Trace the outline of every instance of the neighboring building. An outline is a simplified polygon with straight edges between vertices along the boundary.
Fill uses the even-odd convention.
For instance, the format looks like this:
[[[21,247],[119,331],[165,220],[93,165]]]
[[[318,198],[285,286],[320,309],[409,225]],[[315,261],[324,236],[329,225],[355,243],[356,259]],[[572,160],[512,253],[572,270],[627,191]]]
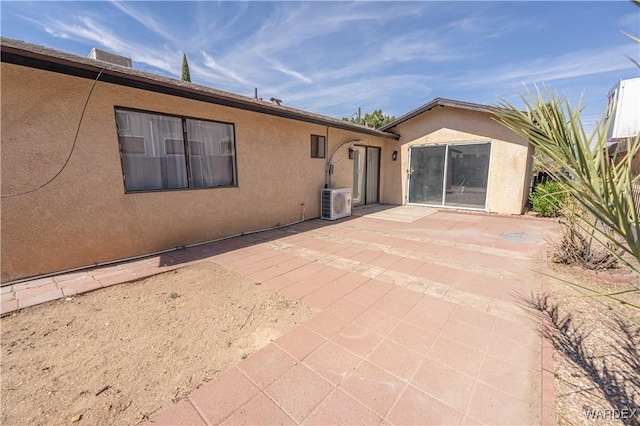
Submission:
[[[612,158],[616,161],[629,150],[629,143],[640,135],[640,78],[621,80],[607,93],[607,103],[606,118],[610,118],[611,121],[607,136],[607,140],[609,143],[608,150]],[[636,154],[632,161],[632,171],[634,177],[640,174],[640,156]]]
[[[608,102],[607,103],[606,118],[612,116],[610,125],[607,136],[608,142],[618,142],[630,138],[637,137],[640,132],[640,77],[631,79],[621,80],[613,87],[610,90],[607,95]]]
[[[320,192],[323,187],[353,187],[354,204],[403,204],[407,202],[519,215],[526,201],[532,154],[525,142],[495,122],[487,106],[438,99],[377,130],[255,98],[241,96],[89,58],[81,57],[2,37],[1,46],[2,120],[1,124],[2,186],[1,226],[2,283],[15,280],[134,257],[320,216]],[[332,174],[327,174],[327,163],[333,154]],[[437,200],[439,183],[443,200]],[[408,165],[415,172],[407,178]]]
[[[621,80],[608,92],[606,116],[611,121],[607,136],[608,145],[607,149],[612,161],[617,163],[626,157],[632,142],[640,136],[640,77],[631,79]],[[636,153],[631,159],[631,173],[633,177],[640,175],[640,153]],[[640,213],[640,183],[636,182],[632,187],[633,195],[639,215]]]

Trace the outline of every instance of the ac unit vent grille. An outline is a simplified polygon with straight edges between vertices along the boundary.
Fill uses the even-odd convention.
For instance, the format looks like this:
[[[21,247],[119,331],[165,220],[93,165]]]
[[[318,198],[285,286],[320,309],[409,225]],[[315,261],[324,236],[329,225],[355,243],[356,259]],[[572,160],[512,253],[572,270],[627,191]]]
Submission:
[[[322,189],[321,194],[321,219],[334,220],[341,218],[346,217],[351,215],[351,188],[333,188],[329,189]]]

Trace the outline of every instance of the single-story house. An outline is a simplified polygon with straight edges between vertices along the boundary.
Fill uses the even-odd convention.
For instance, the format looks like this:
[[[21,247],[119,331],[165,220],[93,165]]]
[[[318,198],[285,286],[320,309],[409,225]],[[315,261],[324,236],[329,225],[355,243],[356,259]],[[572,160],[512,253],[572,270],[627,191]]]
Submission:
[[[388,184],[395,184],[397,189],[390,194],[389,202],[397,204],[420,204],[448,208],[479,210],[507,214],[521,214],[529,197],[530,178],[532,170],[533,147],[494,120],[489,106],[438,98],[402,116],[379,129],[399,135],[399,140],[387,143],[397,147],[400,157],[400,167],[395,170],[396,174]]]
[[[1,125],[2,185],[1,222],[2,283],[139,256],[321,216],[320,193],[324,187],[352,187],[353,204],[418,204],[520,215],[527,199],[532,156],[528,144],[493,120],[490,107],[438,98],[381,128],[374,129],[253,97],[242,96],[86,57],[82,57],[3,37],[1,41],[2,120]]]

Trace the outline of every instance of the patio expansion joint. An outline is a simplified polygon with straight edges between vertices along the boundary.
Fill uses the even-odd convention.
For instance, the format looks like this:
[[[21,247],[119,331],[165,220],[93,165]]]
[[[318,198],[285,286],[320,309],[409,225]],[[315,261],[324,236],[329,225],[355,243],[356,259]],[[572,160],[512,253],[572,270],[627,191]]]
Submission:
[[[383,419],[391,424],[390,420],[388,420],[388,417],[393,411],[402,397],[407,391],[408,388],[411,387],[417,390],[422,393],[426,394],[433,397],[432,395],[426,393],[422,390],[411,384],[412,380],[414,379],[415,375],[425,361],[424,358],[415,369],[409,379],[405,381],[403,380],[405,383],[403,390],[399,393],[397,397],[391,405]]]
[[[519,252],[497,248],[489,247],[482,245],[462,243],[454,241],[443,240],[426,237],[421,237],[410,235],[403,235],[396,232],[389,232],[376,229],[367,229],[367,232],[386,237],[403,239],[403,240],[426,243],[432,244],[445,247],[458,247],[465,250],[504,257],[511,259],[529,260],[529,257],[525,254]],[[353,231],[362,231],[362,229],[345,224],[344,228]]]
[[[418,353],[418,352],[402,343],[395,340],[389,336],[393,331],[397,329],[404,320],[410,314],[411,308],[407,312],[400,317],[395,325],[386,333],[382,334],[363,326],[362,327],[366,329],[371,333],[381,338],[373,347],[371,347],[366,355],[362,356],[340,345],[345,350],[361,359],[357,365],[341,383],[336,386],[343,391],[343,392],[366,408],[371,411],[362,400],[361,401],[347,390],[340,386],[353,374],[356,369],[366,362],[378,368],[403,383],[403,389],[398,393],[390,406],[383,415],[379,417],[390,424],[388,417],[410,385],[424,394],[424,391],[412,385],[411,382],[422,365],[425,361],[427,355],[421,354],[423,358],[416,366],[408,378],[404,378],[399,376],[373,360],[369,358],[372,353],[383,344],[384,340],[389,340],[395,344],[405,348],[410,351]],[[377,310],[374,306],[369,309]],[[382,299],[384,296],[383,294],[378,300]],[[450,312],[448,318],[452,315]],[[421,328],[419,326],[414,327]]]
[[[330,398],[331,396],[337,392],[340,392],[344,394],[353,401],[367,411],[371,413],[375,416],[382,420],[385,420],[370,409],[364,404],[356,398],[346,392],[338,386],[337,386],[318,404],[314,408],[309,414],[300,424],[306,424],[305,421],[311,417],[317,410],[320,405],[326,400]]]
[[[464,407],[460,408],[451,406],[449,401],[441,399],[438,395],[430,393],[418,387],[412,383],[415,376],[422,366],[429,360],[441,364],[443,362],[430,358],[426,353],[422,355],[422,359],[414,369],[410,376],[406,378],[401,377],[388,370],[388,369],[369,358],[369,355],[375,351],[383,342],[385,339],[389,339],[400,346],[404,347],[408,350],[414,350],[400,342],[398,342],[388,336],[404,321],[411,311],[410,310],[403,315],[389,332],[383,335],[372,330],[368,330],[382,338],[376,345],[369,350],[368,354],[362,357],[364,359],[357,365],[359,366],[365,361],[374,365],[404,383],[403,389],[396,396],[393,402],[382,418],[389,423],[388,417],[400,400],[402,396],[410,387],[417,391],[430,397],[452,408],[456,411],[460,413],[461,417],[476,418],[469,411],[469,407],[471,403],[471,397],[476,387],[476,383],[480,383],[504,394],[504,391],[489,383],[483,381],[479,378],[480,370],[471,375],[467,372],[463,371],[452,366],[446,366],[460,373],[469,376],[473,379],[473,383],[469,391],[469,394],[465,402]],[[339,388],[353,399],[366,406],[363,402],[349,392],[338,385]],[[479,364],[481,366],[487,356],[487,351],[485,347],[481,350],[482,358]],[[453,317],[453,310],[447,314],[445,322],[456,321]],[[448,338],[443,328],[436,336]],[[527,402],[519,397],[507,393],[505,394],[524,402]],[[495,322],[488,331],[492,333],[495,326]],[[457,343],[466,346],[462,341]],[[473,345],[468,347],[474,349]],[[432,341],[430,346],[434,346]]]
[[[320,251],[298,247],[293,244],[275,244],[271,242],[266,245],[275,250],[280,250],[292,255],[308,259],[315,258],[315,262],[327,265],[375,279],[402,287],[407,287],[413,282],[425,287],[423,291],[419,293],[464,305],[489,313],[496,314],[505,319],[511,319],[515,316],[524,315],[519,310],[508,302],[455,289],[448,285],[440,282],[434,281],[397,271],[393,271],[362,262],[356,261],[331,254],[327,254]]]
[[[471,269],[466,262],[458,262],[454,260],[442,258],[429,253],[415,254],[417,251],[396,248],[392,246],[361,240],[345,237],[310,232],[311,236],[321,240],[360,247],[379,252],[403,257],[409,259],[433,263],[434,264],[464,271],[479,272],[487,276],[500,279],[509,278],[517,278],[517,274],[497,268],[485,267],[481,265],[475,265]],[[459,248],[467,251],[482,252],[482,249],[488,249],[484,246],[466,245],[462,245],[454,242],[441,245],[445,246]],[[386,233],[382,231],[368,230],[368,232],[377,233],[385,236],[404,239],[411,241],[418,241],[432,244],[435,240],[423,241],[420,239],[406,238],[402,235]],[[507,256],[511,258],[519,256],[512,252],[508,252]],[[494,255],[496,253],[483,253]]]
[[[475,391],[477,385],[479,381],[478,374],[479,376],[479,371],[473,378],[473,382],[470,393],[469,392],[469,397],[464,408],[463,414],[466,416],[473,417],[469,411],[470,406],[471,402],[471,396]],[[486,348],[482,352],[482,354],[479,368],[481,368],[486,358],[487,354]],[[495,320],[491,327],[491,333],[495,325]]]
[[[397,405],[401,398],[410,386],[415,388],[424,393],[422,390],[417,388],[411,384],[412,381],[422,365],[425,363],[426,355],[423,355],[422,361],[418,363],[414,370],[408,379],[403,379],[399,377],[385,369],[383,370],[390,374],[406,383],[405,384],[403,390],[399,393],[385,414],[383,419],[391,424],[391,423],[387,418]],[[387,335],[385,338],[388,338],[388,335],[398,327],[409,314],[412,310],[411,309],[404,314],[400,320]],[[400,345],[405,347],[407,346],[392,339],[391,340]],[[384,339],[379,342],[377,346],[379,346]],[[433,344],[433,341],[430,346],[430,348]],[[451,314],[450,312],[449,318]]]
[[[350,371],[339,383],[335,385],[330,382],[319,374],[313,367],[301,361],[301,364],[308,368],[328,383],[334,388],[324,399],[317,404],[305,420],[312,416],[319,406],[335,392],[341,392],[365,409],[381,419],[385,420],[391,410],[406,388],[408,381],[405,385],[403,391],[398,394],[391,407],[382,416],[376,413],[356,396],[344,388],[343,384],[351,377],[358,368],[366,362],[382,370],[386,373],[403,382],[405,382],[405,380],[389,371],[383,367],[339,344],[331,341],[331,338],[326,341],[330,341],[359,359],[358,363]],[[369,331],[383,338],[380,341],[370,349],[369,353],[373,352],[384,340],[387,336],[382,336],[369,329]]]
[[[204,415],[198,407],[197,405],[192,402],[189,395],[187,395],[184,399],[194,410],[197,413],[203,424],[208,425],[209,425],[209,421],[208,423]],[[164,407],[159,410],[158,411],[162,410]]]
[[[334,388],[323,400],[318,403],[307,417],[308,418],[313,415],[317,408],[336,391],[342,392],[354,401],[383,420],[385,420],[409,384],[409,381],[398,376],[384,367],[369,359],[368,356],[388,338],[388,334],[396,328],[408,314],[409,311],[398,320],[398,323],[387,334],[383,335],[365,327],[369,332],[381,338],[369,351],[365,356],[354,352],[350,349],[334,341],[330,338],[325,340],[319,347],[329,342],[339,347],[360,360],[357,363],[346,376],[335,385],[326,379],[311,365],[305,362],[306,358],[299,361],[299,363],[315,373]],[[403,390],[399,392],[391,407],[381,416],[373,411],[362,401],[343,387],[343,385],[354,373],[361,365],[366,362],[382,370],[405,384]],[[390,339],[395,343],[410,350],[413,350],[399,342]],[[416,373],[420,365],[420,363],[412,373],[411,378]],[[336,337],[344,327],[343,327],[334,334]],[[287,412],[285,409],[278,404],[283,411]],[[285,353],[289,353],[286,350],[282,349]],[[382,294],[379,299],[385,296]]]
[[[289,371],[302,363],[302,362],[296,360],[294,367],[291,368],[284,371],[279,375],[268,385],[266,385],[264,389],[242,370],[238,368],[238,371],[248,380],[255,386],[259,389],[258,393],[250,398],[239,406],[226,417],[218,422],[221,423],[232,416],[250,403],[254,399],[259,395],[261,395],[267,398],[276,406],[281,410],[290,418],[295,421],[293,415],[275,399],[265,392],[265,389],[269,387],[273,383]],[[284,352],[291,356],[291,355],[277,345],[274,345]],[[271,342],[274,344],[276,342]]]

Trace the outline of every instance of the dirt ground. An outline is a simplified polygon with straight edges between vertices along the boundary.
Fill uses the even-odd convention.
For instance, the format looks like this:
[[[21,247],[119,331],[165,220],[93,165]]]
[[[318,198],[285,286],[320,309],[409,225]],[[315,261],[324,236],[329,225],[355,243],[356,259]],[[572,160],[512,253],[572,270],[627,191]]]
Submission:
[[[640,311],[626,307],[601,297],[589,297],[555,280],[550,289],[550,296],[545,314],[551,319],[554,351],[556,413],[558,425],[640,425],[640,328],[632,322],[640,323]],[[639,280],[621,283],[610,278],[620,274],[615,272],[609,277],[594,277],[575,268],[559,265],[550,265],[553,274],[566,280],[604,292],[618,292],[640,286]],[[617,296],[640,307],[640,294],[636,292]],[[623,318],[615,312],[628,317]]]
[[[138,281],[25,309],[1,319],[1,402],[2,406],[1,421],[3,425],[48,425],[55,424],[102,425],[137,424],[161,408],[181,398],[311,316],[313,309],[253,282],[248,278],[213,263],[205,262]]]

